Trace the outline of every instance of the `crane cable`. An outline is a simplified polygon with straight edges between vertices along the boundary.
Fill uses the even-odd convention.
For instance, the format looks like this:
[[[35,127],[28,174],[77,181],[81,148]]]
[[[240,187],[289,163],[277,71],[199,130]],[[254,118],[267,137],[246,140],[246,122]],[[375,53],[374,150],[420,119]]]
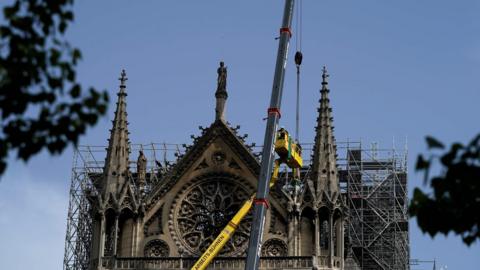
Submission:
[[[296,46],[295,61],[297,73],[296,90],[296,119],[295,136],[295,140],[299,143],[299,133],[300,111],[300,66],[302,62],[303,56],[301,51],[302,43],[302,18],[303,14],[302,9],[302,0],[299,0],[296,9],[296,32],[295,30]]]

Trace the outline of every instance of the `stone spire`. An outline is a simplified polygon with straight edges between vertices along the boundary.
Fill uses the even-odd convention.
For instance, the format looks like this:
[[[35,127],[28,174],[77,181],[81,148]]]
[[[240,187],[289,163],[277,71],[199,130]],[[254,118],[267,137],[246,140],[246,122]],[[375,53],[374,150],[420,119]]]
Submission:
[[[120,79],[120,88],[117,95],[118,97],[116,105],[116,109],[110,136],[104,170],[104,181],[103,192],[105,196],[109,193],[117,194],[123,186],[128,176],[128,169],[130,148],[128,134],[129,136],[126,107],[126,84],[127,79],[125,70],[122,70]]]
[[[224,66],[224,62],[223,61],[219,63],[221,64],[217,70],[218,75],[217,82],[217,89],[215,93],[216,101],[216,110],[215,108],[216,115],[215,120],[218,121],[218,120],[225,121],[225,111],[226,101],[228,97],[228,94],[226,90],[227,74],[227,67]]]
[[[322,198],[323,191],[331,197],[335,194],[339,192],[338,173],[336,163],[336,146],[333,131],[333,124],[332,109],[330,105],[328,84],[327,80],[329,76],[327,72],[325,65],[322,71],[322,87],[320,91],[321,95],[320,101],[320,106],[318,110],[319,115],[317,119],[316,136],[313,151],[313,159],[311,179],[313,182],[317,199]]]

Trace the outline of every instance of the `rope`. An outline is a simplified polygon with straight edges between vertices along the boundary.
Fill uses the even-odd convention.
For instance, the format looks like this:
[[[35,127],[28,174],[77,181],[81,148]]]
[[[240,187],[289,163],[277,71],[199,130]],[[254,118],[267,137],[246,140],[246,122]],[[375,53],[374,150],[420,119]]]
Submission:
[[[300,2],[299,5],[296,6],[295,15],[295,47],[296,51],[298,51],[299,45],[299,8]]]
[[[299,8],[300,12],[299,19],[300,23],[299,34],[300,38],[299,39],[299,51],[302,51],[302,47],[303,33],[303,1],[301,0],[299,0]]]
[[[300,105],[300,100],[299,102],[300,96],[300,65],[298,64],[296,65],[297,69],[297,76],[296,103],[296,121],[295,134],[295,138],[299,143],[299,129],[300,113],[299,109]]]
[[[303,2],[302,0],[298,0],[298,5],[296,6],[296,10],[295,29],[295,37],[296,41],[295,45],[296,51],[301,51],[302,49],[303,21]]]
[[[300,105],[300,66],[302,62],[303,56],[301,52],[302,48],[302,39],[303,9],[303,4],[302,0],[299,0],[296,10],[296,22],[295,27],[296,49],[295,60],[297,71],[296,107],[296,117],[295,138],[298,143],[299,139]]]

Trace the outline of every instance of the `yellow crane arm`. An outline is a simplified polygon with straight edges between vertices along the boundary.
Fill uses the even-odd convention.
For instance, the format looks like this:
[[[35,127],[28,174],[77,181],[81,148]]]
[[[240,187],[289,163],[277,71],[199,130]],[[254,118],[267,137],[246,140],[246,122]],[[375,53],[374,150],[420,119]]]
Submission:
[[[252,207],[253,201],[256,194],[254,193],[242,206],[238,212],[234,216],[210,245],[207,249],[202,255],[196,262],[190,270],[204,270],[217,255],[228,241],[234,233],[238,226],[242,220],[248,213]],[[279,170],[281,162],[278,158],[274,163],[274,167],[271,179],[270,180],[270,188],[277,182]]]

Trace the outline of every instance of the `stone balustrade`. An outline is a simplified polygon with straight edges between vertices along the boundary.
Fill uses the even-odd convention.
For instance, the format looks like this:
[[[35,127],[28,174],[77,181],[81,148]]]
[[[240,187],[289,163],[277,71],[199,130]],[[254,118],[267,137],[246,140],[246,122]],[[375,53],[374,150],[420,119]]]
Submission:
[[[125,258],[105,257],[102,260],[100,269],[111,270],[115,269],[130,270],[138,269],[147,270],[161,269],[166,270],[186,270],[191,268],[195,262],[197,258],[183,258],[179,257],[161,258]],[[260,261],[260,269],[263,270],[286,269],[296,269],[303,270],[312,269],[315,260],[320,264],[327,264],[328,260],[322,256],[317,258],[309,257],[262,257]],[[245,257],[218,257],[209,265],[208,269],[229,270],[244,270],[245,264]]]

